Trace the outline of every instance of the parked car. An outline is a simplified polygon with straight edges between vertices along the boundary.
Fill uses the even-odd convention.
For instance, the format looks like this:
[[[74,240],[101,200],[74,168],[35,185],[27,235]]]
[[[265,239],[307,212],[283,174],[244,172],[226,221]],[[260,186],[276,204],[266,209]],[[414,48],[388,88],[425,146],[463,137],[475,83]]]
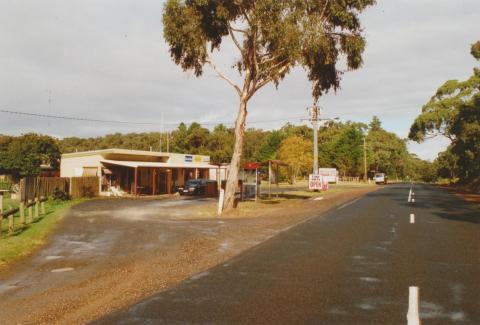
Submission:
[[[374,177],[374,180],[376,184],[387,184],[387,176],[383,173],[376,173]]]
[[[206,195],[207,184],[207,180],[205,179],[192,179],[187,181],[184,187],[180,187],[179,186],[178,191],[180,195]]]

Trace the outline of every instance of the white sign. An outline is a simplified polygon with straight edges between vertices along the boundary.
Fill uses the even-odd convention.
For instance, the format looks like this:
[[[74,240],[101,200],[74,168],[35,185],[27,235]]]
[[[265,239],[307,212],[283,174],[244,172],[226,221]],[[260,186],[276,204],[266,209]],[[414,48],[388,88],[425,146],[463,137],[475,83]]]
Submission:
[[[309,190],[328,190],[328,183],[325,179],[324,176],[320,175],[310,174],[309,177]]]
[[[310,174],[309,177],[309,190],[320,190],[322,189],[323,181],[323,177],[322,175]]]
[[[333,168],[319,168],[319,170],[318,174],[323,176],[325,181],[329,183],[336,183],[338,179],[338,173],[337,169]]]

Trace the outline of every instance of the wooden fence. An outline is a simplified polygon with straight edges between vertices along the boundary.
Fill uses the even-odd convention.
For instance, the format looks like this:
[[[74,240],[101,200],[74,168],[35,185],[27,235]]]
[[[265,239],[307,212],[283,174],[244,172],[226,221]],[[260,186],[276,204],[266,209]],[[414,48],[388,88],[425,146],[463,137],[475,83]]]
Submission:
[[[77,198],[90,197],[94,197],[99,196],[99,177],[72,177],[70,180],[70,196],[75,199]]]
[[[339,178],[339,183],[358,183],[362,180],[360,179],[362,178],[358,177],[342,176],[340,177]]]
[[[41,216],[46,214],[45,205],[46,199],[42,197],[34,200],[30,200],[26,203],[21,202],[18,208],[13,208],[11,207],[7,210],[0,212],[0,238],[2,238],[3,222],[4,218],[8,223],[8,234],[14,234],[16,231],[25,229],[29,224],[39,220]],[[15,224],[15,216],[18,212],[19,216],[19,220],[18,224]]]
[[[60,191],[75,199],[85,197],[94,197],[99,195],[99,177],[74,177],[70,178],[64,177],[25,177],[20,182],[20,197],[22,202],[28,202],[28,200],[32,200],[39,197],[52,197],[56,192]]]
[[[21,201],[26,202],[29,200],[32,200],[37,197],[48,197],[53,195],[57,191],[61,191],[67,193],[69,192],[69,178],[51,177],[26,177],[20,180],[20,193]]]

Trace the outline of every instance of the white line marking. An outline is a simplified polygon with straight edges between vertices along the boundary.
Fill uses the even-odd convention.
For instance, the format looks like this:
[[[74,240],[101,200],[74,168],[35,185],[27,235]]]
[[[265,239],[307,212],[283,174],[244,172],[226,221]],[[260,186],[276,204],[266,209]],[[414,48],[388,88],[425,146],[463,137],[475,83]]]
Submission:
[[[407,324],[410,325],[420,325],[419,309],[418,305],[419,293],[418,287],[410,286],[409,289],[409,305],[407,315]]]
[[[317,197],[312,200],[317,200],[315,201],[319,200],[323,200],[325,198],[323,197]]]
[[[415,223],[415,217],[413,213],[411,214],[410,215],[410,222],[411,224]]]
[[[408,198],[408,202],[411,202],[412,190],[412,188],[410,188]]]
[[[55,269],[51,270],[52,273],[56,273],[63,272],[73,271],[74,269],[75,268],[67,267],[65,268]]]
[[[342,209],[352,204],[353,204],[359,200],[361,199],[359,198],[358,198],[354,200],[345,204],[344,204],[338,208],[338,210]]]
[[[413,197],[411,200],[412,203],[415,203],[415,199]]]

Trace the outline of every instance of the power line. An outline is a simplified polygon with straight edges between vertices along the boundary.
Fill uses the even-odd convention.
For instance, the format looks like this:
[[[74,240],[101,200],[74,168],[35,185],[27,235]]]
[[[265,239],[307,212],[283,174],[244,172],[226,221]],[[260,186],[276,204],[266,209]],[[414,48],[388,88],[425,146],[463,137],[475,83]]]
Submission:
[[[159,125],[159,122],[141,122],[127,121],[115,120],[95,119],[78,117],[58,115],[45,114],[16,111],[0,109],[0,113],[4,113],[8,114],[26,116],[42,118],[48,118],[65,120],[82,121],[86,122],[105,123],[113,124],[134,125]],[[288,117],[288,118],[272,120],[254,121],[249,122],[248,124],[258,124],[280,122],[284,122],[296,119],[300,119],[304,116],[297,116],[295,117]],[[233,125],[236,123],[230,122],[196,122],[201,125],[208,126],[212,126],[221,124],[228,125]],[[168,123],[163,123],[163,125],[168,126],[178,126],[181,122],[172,122]],[[195,122],[185,123],[186,124],[191,124]]]
[[[66,120],[84,121],[93,122],[105,123],[128,124],[151,125],[155,125],[158,123],[148,122],[140,122],[122,121],[110,120],[94,119],[86,118],[55,115],[46,114],[32,113],[15,111],[0,109],[0,112],[9,114],[35,117],[46,118],[50,118]]]

